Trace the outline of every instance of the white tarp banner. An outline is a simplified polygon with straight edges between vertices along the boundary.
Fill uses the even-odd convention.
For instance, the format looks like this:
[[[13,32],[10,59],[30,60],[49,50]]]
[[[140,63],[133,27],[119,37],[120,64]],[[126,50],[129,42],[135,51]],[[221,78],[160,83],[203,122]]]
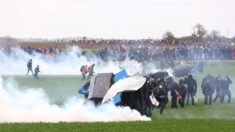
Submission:
[[[133,76],[125,78],[124,78],[120,80],[114,84],[113,84],[104,97],[102,103],[103,103],[109,100],[110,99],[112,99],[117,93],[127,91],[136,91],[142,87],[146,81],[146,78],[142,76],[136,75],[137,76]]]

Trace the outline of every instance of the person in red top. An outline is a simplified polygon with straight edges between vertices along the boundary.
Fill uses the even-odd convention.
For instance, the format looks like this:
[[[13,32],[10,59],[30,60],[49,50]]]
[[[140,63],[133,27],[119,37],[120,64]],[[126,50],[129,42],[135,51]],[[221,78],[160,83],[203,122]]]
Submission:
[[[81,71],[83,79],[84,81],[85,79],[85,77],[88,71],[88,69],[87,65],[83,65],[85,66],[82,66]]]
[[[88,70],[89,74],[87,79],[88,79],[93,76],[94,72],[94,68],[95,64],[92,64],[92,65],[88,67]]]

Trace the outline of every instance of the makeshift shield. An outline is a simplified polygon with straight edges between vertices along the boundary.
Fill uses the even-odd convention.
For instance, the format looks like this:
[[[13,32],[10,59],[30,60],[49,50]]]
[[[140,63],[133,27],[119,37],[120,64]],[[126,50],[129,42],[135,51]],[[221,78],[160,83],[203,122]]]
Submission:
[[[97,98],[103,98],[106,93],[109,89],[111,84],[111,80],[113,76],[113,74],[111,73],[100,73],[92,77],[89,88],[89,92],[88,99]]]
[[[173,75],[176,77],[182,77],[188,75],[191,71],[193,67],[192,65],[186,64],[181,64],[177,66],[176,66],[173,72]]]
[[[154,73],[149,76],[153,77],[155,79],[164,78],[168,76],[169,76],[168,72],[164,71],[161,71]]]
[[[146,82],[146,78],[142,76],[133,76],[125,78],[124,78],[120,80],[114,84],[113,84],[104,97],[102,101],[102,103],[103,103],[111,99],[118,93],[126,91],[136,91],[142,87],[145,83]]]

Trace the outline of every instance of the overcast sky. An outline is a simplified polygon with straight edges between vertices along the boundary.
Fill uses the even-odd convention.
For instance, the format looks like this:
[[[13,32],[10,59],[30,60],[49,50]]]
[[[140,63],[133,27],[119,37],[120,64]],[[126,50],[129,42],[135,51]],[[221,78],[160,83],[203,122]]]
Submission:
[[[195,24],[200,23],[208,30],[219,30],[221,34],[230,37],[235,35],[235,0],[0,0],[0,36],[4,36],[8,35],[13,37],[24,38],[48,38],[71,37],[79,37],[84,36],[100,38],[120,38],[135,39],[152,37],[150,38],[162,38],[163,33],[168,30],[171,31],[178,37],[191,34],[192,28]]]

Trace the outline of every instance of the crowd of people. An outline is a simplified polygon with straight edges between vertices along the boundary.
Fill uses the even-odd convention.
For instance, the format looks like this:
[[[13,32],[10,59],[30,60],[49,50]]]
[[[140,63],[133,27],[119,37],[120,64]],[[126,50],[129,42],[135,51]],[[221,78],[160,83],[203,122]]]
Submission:
[[[105,61],[111,60],[116,61],[122,61],[128,58],[133,59],[140,62],[145,61],[159,61],[162,59],[166,61],[173,60],[197,60],[202,57],[205,60],[230,60],[235,59],[235,40],[229,40],[225,39],[220,40],[216,39],[203,39],[198,41],[191,39],[177,39],[170,43],[163,40],[154,40],[150,39],[136,40],[108,40],[98,39],[100,40],[92,39],[84,39],[80,40],[72,40],[66,43],[68,46],[75,45],[79,46],[86,45],[93,45],[90,47],[97,45],[101,46],[95,50],[90,51],[98,57]],[[21,46],[22,50],[29,54],[39,53],[49,55],[57,55],[67,51],[54,45],[50,45],[46,48],[38,48],[27,46]],[[11,48],[7,47],[3,49],[6,53],[11,53]],[[82,52],[85,54],[88,52]]]
[[[128,57],[135,60],[140,62],[145,61],[160,61],[161,59],[168,60],[197,60],[201,58],[205,60],[233,60],[234,58],[234,53],[233,53],[235,49],[234,47],[225,46],[217,46],[213,45],[203,46],[196,46],[190,47],[184,46],[174,47],[170,46],[166,47],[144,47],[141,45],[137,47],[132,47],[127,49],[122,47],[118,48],[107,48],[101,49],[95,52],[95,54],[99,57],[104,60],[109,60],[109,59],[121,61],[126,59]]]
[[[22,46],[19,48],[21,49],[28,54],[32,55],[36,53],[46,55],[58,55],[62,53],[62,49],[55,46],[49,46],[46,48],[37,48],[29,46],[26,47]],[[14,47],[0,47],[0,48],[3,52],[7,54],[11,54],[12,52],[12,48]]]

